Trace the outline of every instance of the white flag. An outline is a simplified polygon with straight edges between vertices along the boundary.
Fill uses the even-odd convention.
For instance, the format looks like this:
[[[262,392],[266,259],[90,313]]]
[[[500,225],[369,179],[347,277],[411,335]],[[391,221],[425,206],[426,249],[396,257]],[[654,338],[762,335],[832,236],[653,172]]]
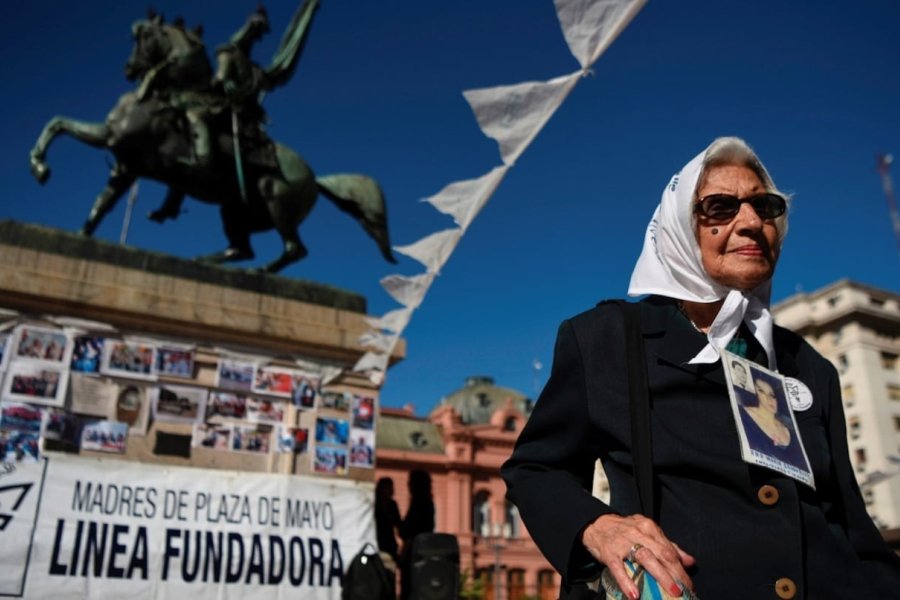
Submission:
[[[507,86],[470,90],[463,92],[473,111],[484,134],[499,143],[502,161],[507,165],[512,165],[543,127],[571,90],[581,75],[581,70],[574,73],[558,77],[546,82],[528,82]]]
[[[358,337],[359,344],[365,347],[370,347],[382,353],[389,353],[392,349],[397,335],[386,335],[380,332],[371,330]]]
[[[383,278],[380,282],[384,289],[399,303],[407,307],[416,307],[421,303],[422,299],[430,286],[434,278],[434,273],[425,273],[417,276],[390,275]]]
[[[585,70],[591,66],[628,24],[644,5],[647,0],[555,0],[557,15],[566,40],[572,53]]]
[[[366,317],[366,322],[373,328],[377,330],[387,330],[399,334],[404,330],[411,317],[412,309],[408,308],[402,308],[390,311],[386,313],[380,318]]]
[[[386,370],[389,358],[389,355],[385,354],[381,354],[374,352],[366,352],[357,362],[353,368],[353,372],[362,372],[375,370],[384,372]]]
[[[414,243],[406,246],[395,246],[394,250],[399,253],[410,257],[422,263],[429,273],[437,273],[446,262],[461,238],[463,231],[458,228],[453,228],[438,232],[425,237]]]
[[[434,206],[438,211],[452,216],[461,229],[465,231],[486,202],[494,192],[508,170],[507,164],[495,168],[479,178],[454,182],[443,188],[439,193],[423,200]]]

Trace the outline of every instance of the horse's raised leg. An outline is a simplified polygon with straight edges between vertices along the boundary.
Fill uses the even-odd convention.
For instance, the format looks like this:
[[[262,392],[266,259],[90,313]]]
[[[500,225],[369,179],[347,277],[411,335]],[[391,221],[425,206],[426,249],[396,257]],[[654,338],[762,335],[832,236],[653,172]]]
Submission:
[[[210,262],[214,263],[231,262],[254,259],[255,255],[250,244],[250,231],[248,227],[245,206],[229,203],[221,206],[220,210],[225,234],[229,242],[229,246],[224,251],[196,258],[202,262]]]
[[[168,219],[176,219],[180,214],[185,195],[183,191],[176,189],[170,187],[162,204],[155,210],[148,214],[149,219],[158,223],[162,223]]]
[[[80,231],[82,235],[90,236],[105,216],[115,205],[124,193],[135,181],[136,177],[125,170],[120,165],[116,165],[111,171],[106,187],[96,198],[88,217]]]
[[[79,121],[60,116],[56,116],[47,123],[30,153],[30,161],[32,173],[39,183],[44,184],[50,176],[50,170],[45,161],[47,149],[56,136],[62,133],[67,133],[76,139],[94,147],[103,148],[107,147],[109,131],[105,123],[92,123]]]

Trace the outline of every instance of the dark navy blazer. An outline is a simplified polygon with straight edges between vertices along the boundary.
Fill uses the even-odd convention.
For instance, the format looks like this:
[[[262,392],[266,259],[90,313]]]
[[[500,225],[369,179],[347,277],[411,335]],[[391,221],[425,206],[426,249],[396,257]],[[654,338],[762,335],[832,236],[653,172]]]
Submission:
[[[698,560],[690,573],[700,599],[776,598],[775,582],[790,579],[796,586],[795,598],[826,599],[831,598],[900,597],[900,561],[887,547],[867,513],[849,461],[839,382],[835,368],[797,335],[777,326],[773,332],[780,374],[800,379],[812,391],[813,406],[794,415],[815,476],[816,489],[741,460],[739,439],[721,364],[687,365],[706,343],[706,337],[694,330],[671,299],[652,297],[641,301],[641,321],[652,407],[651,420],[657,520],[666,535]],[[502,468],[510,500],[518,507],[525,526],[543,553],[564,578],[564,585],[598,574],[597,567],[579,540],[581,530],[603,513],[640,514],[632,467],[624,331],[620,309],[614,304],[603,304],[564,322],[559,329],[551,375],[509,459]],[[590,495],[595,458],[601,458],[612,490],[609,506]],[[759,498],[762,485],[777,489],[777,501],[769,506]],[[760,359],[763,351],[753,340],[750,359]]]

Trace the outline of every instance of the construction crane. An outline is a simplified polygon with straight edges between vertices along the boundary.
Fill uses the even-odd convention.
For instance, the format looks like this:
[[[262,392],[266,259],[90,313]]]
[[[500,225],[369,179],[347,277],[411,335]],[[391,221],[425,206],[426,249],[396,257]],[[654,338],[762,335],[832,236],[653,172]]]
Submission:
[[[890,166],[893,161],[893,156],[890,154],[880,154],[877,158],[877,167],[882,179],[882,183],[887,202],[896,240],[898,247],[898,252],[900,252],[900,217],[894,196],[893,185],[892,179],[890,173]]]

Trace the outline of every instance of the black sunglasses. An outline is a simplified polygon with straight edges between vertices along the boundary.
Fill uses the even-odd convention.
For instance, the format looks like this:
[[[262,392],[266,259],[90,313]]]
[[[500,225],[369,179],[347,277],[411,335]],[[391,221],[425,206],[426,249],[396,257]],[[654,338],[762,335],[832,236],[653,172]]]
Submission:
[[[761,220],[778,218],[786,212],[786,202],[784,198],[776,194],[770,193],[764,193],[745,198],[741,198],[728,194],[712,194],[699,199],[694,205],[694,212],[698,213],[709,219],[719,221],[729,221],[737,215],[742,204],[749,203]]]

